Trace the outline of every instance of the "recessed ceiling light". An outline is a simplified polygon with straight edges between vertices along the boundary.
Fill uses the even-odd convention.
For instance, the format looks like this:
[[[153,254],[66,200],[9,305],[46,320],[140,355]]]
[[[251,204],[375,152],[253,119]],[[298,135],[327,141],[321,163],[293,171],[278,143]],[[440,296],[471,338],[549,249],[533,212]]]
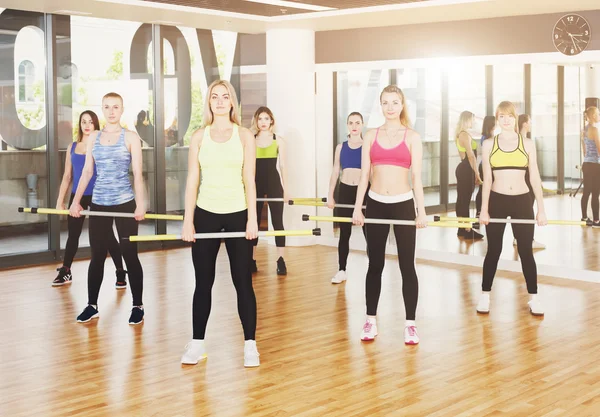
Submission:
[[[178,25],[182,25],[182,23],[180,22],[169,21],[161,20],[154,20],[147,23],[154,24],[158,24],[174,26]]]
[[[92,15],[92,13],[90,12],[86,12],[71,10],[58,10],[51,13],[57,14],[76,15],[80,15],[84,16],[88,15]]]
[[[310,4],[303,3],[295,1],[277,0],[245,0],[243,1],[268,5],[288,7],[290,8],[306,10],[315,11],[322,11],[337,10],[337,9],[330,7],[321,6]],[[285,13],[284,9],[282,9],[282,13]]]

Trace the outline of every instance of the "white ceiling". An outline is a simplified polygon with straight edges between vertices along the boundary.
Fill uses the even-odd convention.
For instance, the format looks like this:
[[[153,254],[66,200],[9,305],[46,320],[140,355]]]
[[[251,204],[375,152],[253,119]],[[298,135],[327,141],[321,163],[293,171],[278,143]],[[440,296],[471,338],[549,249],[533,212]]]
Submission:
[[[148,23],[157,22],[168,22],[173,25],[219,30],[227,30],[245,33],[263,33],[272,28],[304,28],[318,31],[383,26],[390,26],[431,22],[454,21],[522,15],[569,12],[598,9],[600,0],[434,0],[398,5],[327,11],[274,17],[247,15],[132,0],[0,0],[0,7],[51,13],[62,11],[84,12],[91,17],[117,19]]]

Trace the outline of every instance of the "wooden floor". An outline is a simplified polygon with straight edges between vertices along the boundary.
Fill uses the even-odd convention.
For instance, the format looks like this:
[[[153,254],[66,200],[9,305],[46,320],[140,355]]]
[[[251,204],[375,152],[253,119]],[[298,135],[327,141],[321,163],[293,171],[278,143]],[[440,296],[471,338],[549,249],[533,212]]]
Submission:
[[[288,277],[280,278],[275,275],[276,248],[259,245],[259,274],[254,278],[259,314],[257,341],[262,363],[258,369],[243,368],[243,337],[224,249],[220,253],[213,295],[213,309],[207,332],[208,360],[194,367],[179,364],[184,345],[191,339],[191,302],[194,286],[190,252],[186,249],[141,254],[145,278],[146,321],[139,327],[128,326],[131,293],[115,290],[113,268],[109,259],[99,303],[101,318],[89,324],[76,324],[75,318],[85,305],[87,260],[73,265],[74,281],[71,287],[51,288],[54,266],[0,272],[0,317],[0,416],[487,416],[600,416],[600,286],[588,283],[540,278],[540,291],[547,309],[545,318],[535,318],[528,313],[526,291],[521,275],[501,271],[495,281],[490,316],[478,316],[475,311],[482,271],[472,268],[419,262],[420,292],[417,320],[422,344],[411,347],[403,345],[404,310],[397,261],[389,256],[384,273],[378,323],[380,336],[371,344],[358,340],[364,318],[364,283],[367,260],[363,253],[350,254],[348,283],[336,286],[328,282],[337,269],[337,251],[327,247],[289,248],[287,253]]]

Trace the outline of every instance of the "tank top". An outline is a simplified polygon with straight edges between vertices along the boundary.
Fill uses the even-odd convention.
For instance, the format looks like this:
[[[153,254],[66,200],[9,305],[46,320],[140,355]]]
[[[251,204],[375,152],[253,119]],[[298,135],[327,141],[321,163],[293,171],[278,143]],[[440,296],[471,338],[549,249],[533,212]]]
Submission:
[[[348,142],[346,141],[342,144],[342,148],[340,154],[340,163],[342,170],[348,168],[352,168],[361,169],[362,145],[354,149],[350,148]]]
[[[528,166],[529,156],[525,150],[522,136],[519,133],[518,140],[518,144],[517,148],[511,151],[505,151],[500,148],[498,142],[498,134],[494,138],[493,147],[491,151],[489,159],[492,170],[514,169],[519,170],[527,170]]]
[[[391,149],[381,147],[377,139],[379,130],[379,127],[376,132],[376,136],[370,151],[371,164],[374,166],[381,165],[386,165],[399,166],[408,169],[411,165],[411,155],[406,143],[406,139],[408,128],[405,129],[404,137],[401,143]]]
[[[264,159],[277,158],[278,156],[278,145],[276,141],[276,136],[277,135],[273,134],[273,140],[271,144],[267,147],[262,148],[257,146],[256,151],[256,158],[259,159]]]
[[[477,151],[476,153],[477,147],[477,141],[470,136],[467,131],[459,132],[461,133],[467,133],[471,139],[471,148],[474,152],[475,156],[477,156]],[[459,152],[466,152],[466,149],[460,144],[459,139],[457,136],[455,140],[456,146]]]
[[[74,142],[71,147],[70,156],[72,167],[73,184],[72,185],[72,193],[75,194],[80,180],[85,163],[86,155],[78,154],[75,151],[76,146],[77,142]],[[94,164],[94,172],[92,177],[83,195],[87,196],[92,194],[97,175],[97,170]]]
[[[125,138],[125,129],[122,129],[116,145],[102,145],[100,142],[101,132],[98,133],[92,151],[96,166],[97,172],[97,176],[92,197],[92,203],[104,206],[113,206],[127,203],[135,198],[129,177],[129,169],[131,161],[131,155],[126,145]]]
[[[585,128],[584,134],[585,154],[583,162],[595,163],[599,163],[599,159],[598,150],[595,141],[588,137],[588,132],[590,125]]]
[[[234,124],[231,138],[225,142],[221,143],[213,141],[210,135],[210,125],[205,128],[201,146],[198,152],[198,160],[201,172],[201,180],[197,200],[197,206],[202,209],[213,213],[224,214],[244,211],[247,207],[243,176],[244,151],[239,134],[239,126]]]

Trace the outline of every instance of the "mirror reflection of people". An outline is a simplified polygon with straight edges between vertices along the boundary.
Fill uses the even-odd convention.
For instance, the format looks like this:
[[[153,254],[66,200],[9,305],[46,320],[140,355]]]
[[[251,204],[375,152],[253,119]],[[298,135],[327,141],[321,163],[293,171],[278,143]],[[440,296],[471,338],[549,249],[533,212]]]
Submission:
[[[56,206],[60,210],[65,210],[64,200],[70,185],[72,183],[69,207],[72,203],[84,168],[90,132],[100,130],[100,124],[97,116],[93,111],[87,110],[80,114],[77,142],[70,144],[67,149],[65,161],[65,169],[61,184]],[[58,268],[58,274],[51,285],[56,286],[63,286],[72,282],[72,275],[71,268],[74,257],[78,249],[79,240],[83,227],[85,216],[77,217],[68,216],[68,238],[66,244],[62,267]],[[108,250],[115,265],[117,277],[115,287],[119,289],[127,288],[126,277],[126,272],[123,268],[120,246],[113,233],[107,238]],[[97,173],[95,166],[93,175],[81,198],[81,206],[88,209],[91,203],[93,191]]]
[[[455,172],[457,184],[456,217],[470,217],[470,205],[475,186],[481,184],[482,182],[477,165],[477,151],[478,143],[467,131],[473,127],[475,115],[468,111],[464,111],[460,114],[459,119],[455,132],[455,142],[461,161],[458,165]],[[456,236],[471,239],[482,239],[483,235],[470,228],[459,228]]]
[[[141,324],[145,313],[142,299],[143,287],[143,270],[138,255],[137,243],[124,238],[138,234],[138,222],[143,220],[146,212],[146,206],[142,168],[142,154],[141,141],[137,133],[124,129],[121,125],[121,117],[124,110],[122,97],[116,93],[108,93],[102,99],[102,109],[106,122],[104,129],[90,133],[85,163],[79,184],[70,208],[70,215],[77,218],[81,216],[81,199],[93,175],[94,167],[98,170],[92,198],[91,211],[134,213],[134,218],[90,216],[89,225],[90,246],[92,254],[88,274],[88,304],[77,318],[77,322],[87,322],[99,316],[98,298],[104,275],[104,266],[110,239],[113,233],[113,221],[116,225],[122,254],[127,266],[133,301],[129,324],[134,325]],[[133,188],[129,176],[131,166],[134,180]]]
[[[148,113],[143,110],[138,113],[137,118],[135,125],[135,128],[140,138],[150,147],[154,147],[154,127],[150,121],[149,122]]]
[[[590,194],[592,199],[591,204],[593,220],[593,227],[600,227],[599,205],[600,187],[600,162],[598,150],[600,149],[600,137],[598,128],[595,125],[600,122],[600,112],[598,108],[593,106],[587,108],[585,112],[585,118],[587,123],[584,129],[583,136],[584,148],[585,152],[582,166],[583,176],[583,194],[581,202],[581,220],[588,220],[587,210]]]
[[[520,114],[518,118],[518,130],[522,137],[531,139],[531,119],[530,115],[526,114]],[[528,186],[532,203],[532,205],[535,201],[535,196],[531,185],[529,172],[527,171],[525,176],[525,180]],[[532,244],[533,249],[545,249],[546,245],[540,242],[536,241],[534,236]],[[515,237],[513,240],[513,245],[517,247],[517,241]]]
[[[479,147],[481,148],[486,140],[490,140],[494,136],[494,132],[496,127],[496,120],[495,116],[485,116],[483,121],[482,128],[482,134]],[[481,211],[483,184],[480,184],[476,198],[476,216],[478,219]],[[480,159],[478,168],[479,176],[483,179],[482,161]]]
[[[332,210],[335,206],[334,192],[339,179],[337,203],[354,205],[361,174],[361,160],[363,140],[362,134],[363,124],[363,116],[358,112],[351,112],[347,118],[348,135],[347,140],[336,146],[333,169],[330,181],[327,205]],[[339,223],[340,234],[338,242],[338,256],[339,270],[331,280],[332,284],[338,284],[347,280],[346,272],[347,260],[349,253],[349,243],[352,231],[352,223]],[[336,208],[335,217],[352,217],[352,209],[341,208]],[[363,226],[363,234],[365,234],[365,226]]]
[[[537,219],[537,225],[542,226],[547,224],[540,174],[538,170],[536,148],[532,140],[523,137],[517,130],[517,114],[513,103],[504,100],[497,108],[495,115],[502,132],[491,141],[485,141],[482,149],[484,181],[480,222],[486,226],[486,231],[488,247],[483,266],[482,292],[476,309],[478,313],[487,314],[490,309],[490,295],[499,260],[502,250],[503,237],[506,223],[490,223],[490,218],[501,219]],[[513,233],[517,240],[517,247],[530,299],[528,303],[531,315],[544,315],[543,305],[538,295],[537,270],[532,248],[534,224],[523,224],[511,223]],[[525,180],[526,170],[530,173],[531,184],[537,204],[537,216],[535,216],[528,185]]]

